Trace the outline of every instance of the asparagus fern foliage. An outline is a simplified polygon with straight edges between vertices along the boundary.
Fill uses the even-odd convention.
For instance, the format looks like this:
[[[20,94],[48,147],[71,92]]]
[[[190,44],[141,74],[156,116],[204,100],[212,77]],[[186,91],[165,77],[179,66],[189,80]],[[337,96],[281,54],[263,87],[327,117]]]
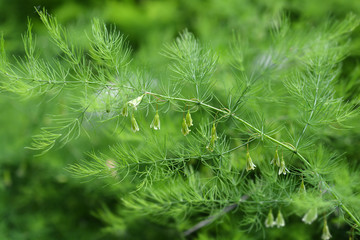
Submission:
[[[343,184],[342,174],[356,176],[360,172],[348,165],[345,156],[325,146],[326,131],[331,128],[344,129],[348,120],[358,115],[354,103],[346,101],[335,92],[335,85],[341,78],[342,62],[348,53],[348,36],[359,24],[359,20],[351,14],[343,21],[312,29],[294,30],[285,18],[273,25],[270,32],[271,37],[263,49],[247,48],[243,36],[236,37],[229,50],[233,57],[231,61],[222,57],[223,52],[216,52],[210,46],[201,44],[193,34],[185,30],[172,44],[166,44],[161,54],[168,59],[169,66],[153,72],[145,71],[145,67],[137,66],[131,61],[131,50],[124,36],[113,27],[109,28],[97,18],[93,20],[91,33],[87,33],[89,49],[79,49],[56,19],[45,11],[38,11],[40,18],[47,29],[52,41],[62,52],[52,59],[42,59],[36,50],[36,38],[32,32],[32,25],[29,20],[27,33],[23,37],[26,56],[8,60],[5,41],[1,38],[0,72],[2,76],[1,89],[27,97],[38,95],[50,95],[55,102],[60,94],[66,96],[64,115],[56,116],[34,136],[30,148],[44,154],[55,147],[60,147],[86,133],[94,122],[110,122],[114,133],[118,135],[118,142],[105,153],[90,153],[91,160],[82,160],[67,168],[77,177],[99,180],[107,177],[115,184],[125,180],[134,183],[134,190],[122,198],[126,207],[135,213],[156,216],[159,221],[191,219],[198,214],[220,215],[231,210],[243,214],[234,214],[234,218],[242,228],[250,230],[276,226],[284,228],[287,217],[295,214],[306,223],[312,224],[319,216],[326,215],[325,220],[334,217],[343,219],[355,229],[360,230],[360,201],[357,181],[348,181],[346,191],[340,188]],[[278,213],[275,220],[269,208]],[[331,236],[326,224],[326,236]]]

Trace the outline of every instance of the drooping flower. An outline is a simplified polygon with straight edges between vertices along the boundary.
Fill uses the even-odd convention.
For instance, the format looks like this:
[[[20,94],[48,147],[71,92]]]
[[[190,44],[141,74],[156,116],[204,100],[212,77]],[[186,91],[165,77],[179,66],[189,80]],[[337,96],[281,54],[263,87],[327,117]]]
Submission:
[[[159,115],[157,110],[156,113],[152,122],[150,126],[150,128],[154,128],[154,130],[160,130],[160,120]]]
[[[274,220],[274,215],[273,217],[272,209],[270,209],[267,217],[265,221],[265,226],[269,228],[269,227],[273,227],[276,223]]]
[[[127,104],[132,107],[136,110],[137,110],[137,107],[141,102],[144,96],[144,94],[134,99],[129,101]]]
[[[133,132],[139,131],[139,127],[136,120],[134,116],[134,114],[132,114],[131,121],[131,128]]]
[[[248,149],[246,156],[246,169],[247,171],[254,170],[256,166],[252,161],[249,151]]]
[[[193,123],[192,118],[190,112],[190,111],[189,109],[186,115],[186,123],[188,127],[193,126]]]
[[[122,109],[121,114],[122,116],[127,117],[128,115],[128,106],[129,105],[125,104]]]
[[[186,120],[184,116],[182,123],[182,127],[181,132],[182,132],[184,136],[188,135],[191,130],[189,129],[187,123],[186,125]]]
[[[306,223],[306,224],[310,224],[317,219],[318,215],[317,212],[317,208],[315,207],[308,210],[308,211],[304,216],[302,219],[302,221]]]
[[[214,152],[213,151],[215,147],[215,140],[212,138],[211,138],[209,143],[206,147],[210,152]]]
[[[287,174],[285,173],[290,171],[286,168],[285,163],[283,156],[282,157],[281,162],[278,174],[280,175],[282,174],[286,175]]]
[[[277,148],[275,154],[275,155],[270,164],[273,164],[279,166],[277,167],[281,167],[280,157],[279,156]]]
[[[286,226],[285,225],[285,221],[281,212],[280,209],[279,209],[277,217],[275,223],[276,221],[276,225],[278,228]]]
[[[211,133],[211,137],[210,142],[207,146],[207,149],[212,152],[214,150],[215,146],[215,141],[216,141],[218,137],[217,136],[215,123],[214,122],[212,128]]]
[[[300,193],[305,194],[306,192],[306,188],[305,187],[303,177],[302,180],[299,191]]]
[[[332,236],[330,233],[327,223],[326,217],[324,220],[323,232],[322,233],[321,239],[325,240],[329,240]]]

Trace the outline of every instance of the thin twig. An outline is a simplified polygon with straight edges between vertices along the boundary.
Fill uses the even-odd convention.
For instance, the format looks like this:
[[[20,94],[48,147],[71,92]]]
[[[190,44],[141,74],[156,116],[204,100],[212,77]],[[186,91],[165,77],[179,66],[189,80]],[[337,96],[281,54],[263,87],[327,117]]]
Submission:
[[[187,230],[183,233],[184,236],[188,236],[202,228],[210,224],[215,220],[229,212],[238,207],[239,203],[235,203],[224,208],[220,213],[213,215],[202,221],[201,221],[195,225],[191,228]],[[242,195],[240,202],[246,201],[248,198],[248,196],[244,195],[243,197]]]

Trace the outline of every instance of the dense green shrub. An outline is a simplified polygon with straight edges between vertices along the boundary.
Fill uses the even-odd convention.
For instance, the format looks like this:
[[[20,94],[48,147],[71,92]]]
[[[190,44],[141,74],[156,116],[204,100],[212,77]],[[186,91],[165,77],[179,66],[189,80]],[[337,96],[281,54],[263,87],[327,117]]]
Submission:
[[[315,22],[311,28],[302,21],[275,14],[260,14],[262,3],[245,5],[244,13],[255,13],[251,16],[237,16],[244,21],[236,33],[230,30],[239,26],[234,15],[238,5],[232,9],[217,1],[208,1],[208,13],[196,14],[199,26],[187,26],[204,40],[211,39],[211,45],[201,43],[193,34],[186,30],[172,43],[165,43],[161,54],[155,57],[152,52],[164,42],[155,34],[156,44],[141,47],[144,41],[151,39],[152,29],[167,24],[177,14],[169,14],[136,30],[120,25],[120,29],[138,34],[150,29],[144,39],[137,37],[139,44],[134,61],[128,42],[113,26],[108,27],[97,19],[93,20],[86,39],[75,37],[58,24],[57,20],[43,11],[38,13],[58,50],[49,46],[50,52],[38,45],[46,58],[38,57],[31,22],[24,37],[25,57],[17,58],[15,62],[5,53],[6,42],[2,41],[1,70],[2,76],[1,89],[27,98],[40,96],[50,102],[44,112],[54,114],[42,116],[42,129],[35,127],[32,143],[19,143],[42,154],[40,168],[45,166],[48,173],[40,178],[57,188],[57,181],[66,184],[57,202],[76,191],[74,198],[92,197],[85,208],[106,223],[105,232],[132,238],[138,235],[152,239],[159,235],[182,238],[200,229],[198,239],[208,239],[218,234],[225,239],[246,237],[256,239],[265,236],[271,239],[279,238],[306,239],[319,238],[326,223],[335,239],[357,233],[359,228],[359,175],[356,144],[359,140],[358,119],[358,68],[350,58],[357,59],[359,41],[354,32],[360,20],[351,13],[341,21]],[[37,236],[35,228],[40,229],[43,238],[52,233],[44,231],[46,221],[39,215],[38,226],[28,227],[34,235],[11,237],[24,239]],[[10,172],[21,172],[21,167],[37,159],[20,161],[3,172],[5,187]],[[68,164],[67,170],[74,176],[94,181],[80,186],[60,168]],[[126,3],[134,12],[127,17],[134,19],[146,18],[132,3]],[[172,5],[144,4],[141,9],[166,7],[175,10]],[[45,178],[53,172],[48,166],[52,161],[62,166],[55,166],[56,178]],[[186,1],[182,7],[199,11],[199,5]],[[82,186],[96,192],[82,196],[77,189]],[[46,199],[54,199],[50,190],[42,186]],[[68,151],[57,155],[52,150],[63,146]],[[56,222],[65,222],[64,215],[56,212]],[[282,228],[282,215],[286,229],[267,229],[275,224]],[[179,29],[169,27],[168,39]],[[76,238],[76,232],[58,237]],[[29,179],[37,167],[28,169]],[[78,217],[89,215],[79,209]],[[160,230],[159,225],[167,226],[168,231]],[[106,205],[102,206],[100,202],[102,194]],[[39,205],[46,208],[46,202],[39,201]],[[98,223],[94,218],[88,226]],[[308,227],[301,220],[313,224]],[[70,219],[78,220],[75,213]],[[356,38],[351,43],[349,35]],[[139,234],[138,228],[146,229]],[[14,206],[22,205],[14,201]],[[28,187],[37,185],[31,182]],[[114,203],[119,196],[121,201]]]

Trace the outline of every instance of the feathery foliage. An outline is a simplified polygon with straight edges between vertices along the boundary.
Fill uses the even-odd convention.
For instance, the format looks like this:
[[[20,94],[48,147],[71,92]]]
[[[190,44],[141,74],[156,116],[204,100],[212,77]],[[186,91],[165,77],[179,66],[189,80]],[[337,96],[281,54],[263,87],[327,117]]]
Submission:
[[[318,218],[339,218],[358,232],[360,224],[360,201],[358,183],[359,170],[348,165],[346,158],[326,145],[325,128],[344,128],[351,119],[358,116],[357,102],[347,101],[336,93],[336,83],[341,80],[342,63],[348,54],[349,35],[360,23],[357,17],[350,15],[343,21],[329,24],[312,29],[293,30],[287,18],[276,19],[269,34],[273,39],[266,43],[266,49],[253,52],[242,46],[253,44],[243,42],[243,36],[236,37],[232,47],[234,58],[231,65],[221,62],[221,53],[217,53],[209,46],[201,44],[194,35],[186,30],[171,44],[166,44],[162,53],[169,61],[170,75],[165,69],[162,78],[153,77],[141,67],[132,65],[131,51],[123,36],[113,26],[109,29],[98,18],[92,21],[92,32],[88,36],[90,51],[79,49],[56,19],[44,10],[38,13],[54,44],[61,50],[61,54],[50,61],[44,60],[36,53],[36,40],[29,20],[27,33],[23,37],[26,57],[16,59],[16,64],[11,64],[6,56],[4,42],[1,38],[0,74],[2,74],[1,89],[28,97],[35,95],[50,95],[55,102],[59,94],[68,97],[64,104],[64,114],[55,117],[34,136],[30,148],[43,154],[55,147],[61,147],[88,131],[92,124],[114,123],[113,134],[119,134],[119,144],[109,147],[109,152],[88,154],[90,158],[68,166],[68,170],[76,177],[95,180],[108,179],[112,185],[125,181],[133,183],[134,187],[122,200],[127,209],[137,215],[146,215],[161,223],[175,221],[184,231],[190,228],[198,216],[211,215],[220,217],[230,209],[239,229],[253,231],[275,226],[276,220],[267,219],[270,209],[287,219],[293,215],[310,224]],[[155,113],[158,119],[158,131],[149,127]],[[106,210],[100,216],[107,221],[115,217]],[[299,191],[303,180],[306,191]],[[343,175],[358,181],[343,180]],[[281,218],[278,225],[286,225]],[[348,190],[341,190],[345,183]]]

